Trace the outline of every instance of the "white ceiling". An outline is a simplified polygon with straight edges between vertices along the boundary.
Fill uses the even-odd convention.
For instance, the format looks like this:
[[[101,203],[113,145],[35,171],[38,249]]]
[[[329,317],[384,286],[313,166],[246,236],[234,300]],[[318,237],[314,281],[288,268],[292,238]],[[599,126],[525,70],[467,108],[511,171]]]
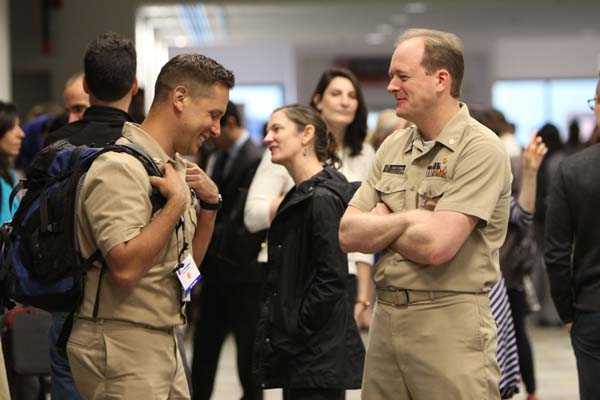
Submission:
[[[202,3],[186,2],[184,6],[175,4],[143,7],[138,15],[152,22],[159,39],[168,46],[183,47],[269,42],[274,43],[291,43],[301,50],[311,53],[328,52],[334,50],[338,53],[359,53],[363,54],[387,52],[397,35],[408,27],[430,27],[452,31],[462,36],[469,48],[485,47],[490,41],[498,37],[567,35],[576,36],[594,36],[600,34],[600,1],[535,1],[480,1],[459,0],[455,1],[431,1],[420,3],[411,3],[396,1],[357,2],[353,1],[301,2],[295,1],[230,3],[225,1]]]

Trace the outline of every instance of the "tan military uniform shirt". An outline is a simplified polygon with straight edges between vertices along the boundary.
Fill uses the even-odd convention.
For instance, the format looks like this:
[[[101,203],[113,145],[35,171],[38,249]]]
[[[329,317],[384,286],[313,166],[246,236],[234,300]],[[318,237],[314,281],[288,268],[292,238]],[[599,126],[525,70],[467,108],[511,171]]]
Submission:
[[[444,266],[426,266],[410,261],[402,255],[389,250],[385,251],[376,266],[375,279],[377,287],[392,287],[417,290],[443,290],[469,292],[486,292],[499,277],[499,250],[505,238],[509,214],[511,174],[510,161],[503,144],[494,133],[470,117],[466,104],[461,104],[460,110],[447,124],[433,144],[426,147],[417,128],[413,126],[390,135],[379,150],[368,180],[364,182],[351,201],[351,205],[363,211],[371,211],[378,202],[384,202],[394,213],[421,208],[438,211],[453,211],[476,217],[480,221],[453,259]]]
[[[123,153],[109,152],[95,160],[85,177],[78,197],[77,212],[77,237],[83,256],[87,257],[99,248],[104,256],[114,247],[136,237],[150,222],[152,209],[150,199],[151,186],[148,175],[140,161],[132,156]],[[197,220],[195,209],[195,199],[190,193],[190,200],[184,215],[185,240],[181,228],[173,233],[165,248],[159,253],[158,260],[131,290],[123,289],[114,284],[108,273],[104,274],[101,287],[98,318],[126,321],[161,329],[168,329],[183,323],[181,286],[174,272],[178,261],[178,252],[187,241],[188,250],[184,256],[190,253]],[[185,164],[182,158],[170,159],[158,143],[141,129],[139,125],[126,123],[123,130],[123,137],[117,143],[133,142],[142,148],[159,165],[169,162],[173,164],[183,179],[185,179]],[[87,275],[84,299],[80,311],[80,316],[92,318],[100,268],[94,265]]]

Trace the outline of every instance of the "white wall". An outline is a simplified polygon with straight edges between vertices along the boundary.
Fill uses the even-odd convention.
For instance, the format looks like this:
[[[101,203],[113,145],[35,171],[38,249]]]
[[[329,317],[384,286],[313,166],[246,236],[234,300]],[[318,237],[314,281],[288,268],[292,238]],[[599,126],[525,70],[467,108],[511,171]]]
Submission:
[[[11,60],[10,46],[9,7],[8,0],[0,0],[0,100],[8,101],[12,99],[11,76],[12,65]]]
[[[536,37],[502,38],[497,41],[492,52],[493,60],[493,75],[495,79],[542,78],[587,78],[596,76],[600,67],[600,34],[583,34],[578,36],[546,36]]]
[[[251,45],[220,47],[184,48],[170,48],[170,56],[188,52],[196,52],[214,59],[233,72],[236,78],[236,83],[243,84],[282,84],[284,88],[285,103],[293,103],[297,101],[298,95],[296,72],[297,64],[295,51],[291,46],[281,45],[258,44]]]

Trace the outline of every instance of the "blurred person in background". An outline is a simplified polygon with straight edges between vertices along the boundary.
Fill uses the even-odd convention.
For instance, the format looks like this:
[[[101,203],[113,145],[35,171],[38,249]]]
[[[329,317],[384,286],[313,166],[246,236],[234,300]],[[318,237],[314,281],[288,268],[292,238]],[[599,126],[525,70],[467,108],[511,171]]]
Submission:
[[[1,199],[0,204],[0,223],[4,223],[11,220],[14,213],[18,207],[18,201],[15,201],[11,208],[9,204],[9,198],[12,190],[18,180],[13,165],[15,159],[19,154],[24,137],[24,133],[20,126],[20,121],[14,104],[0,101],[0,195]]]
[[[270,242],[265,287],[257,331],[254,372],[264,388],[283,388],[285,400],[343,400],[345,389],[360,389],[364,358],[364,348],[357,327],[352,317],[352,301],[348,301],[348,261],[339,244],[337,231],[347,203],[355,190],[339,171],[331,167],[337,160],[335,141],[325,122],[313,108],[292,104],[275,110],[270,118],[268,132],[264,140],[271,154],[272,162],[283,165],[293,178],[294,186],[280,203],[268,233]]]
[[[537,134],[546,146],[548,150],[546,155],[539,169],[537,177],[537,186],[534,219],[533,225],[536,243],[539,250],[538,262],[532,276],[541,307],[538,313],[534,316],[537,323],[542,326],[560,326],[561,322],[551,298],[550,287],[543,262],[544,246],[544,234],[549,193],[555,175],[561,162],[565,156],[564,147],[559,130],[556,126],[550,123],[546,123],[540,129]]]
[[[545,251],[544,255],[551,286],[552,297],[562,321],[570,331],[571,341],[577,363],[580,399],[585,400],[599,399],[600,394],[600,382],[599,378],[600,364],[600,247],[597,242],[600,235],[600,214],[598,208],[600,197],[600,187],[598,183],[600,179],[600,145],[596,144],[563,160],[552,178],[552,186],[547,204],[545,235]],[[587,101],[595,114],[597,123],[600,124],[600,80],[597,85],[594,98]]]
[[[337,156],[341,161],[340,172],[350,181],[362,181],[366,178],[374,159],[375,153],[371,145],[365,142],[367,131],[367,109],[362,90],[356,77],[349,70],[332,68],[323,72],[311,97],[310,105],[320,113],[338,144]],[[284,196],[293,186],[293,180],[284,168],[271,162],[268,150],[264,154],[249,190],[245,211],[245,223],[251,233],[268,228]],[[360,327],[369,327],[372,310],[371,302],[374,291],[371,274],[374,258],[371,254],[352,253],[348,255],[349,281],[349,299],[354,310],[354,317]],[[266,262],[266,246],[259,255],[259,261]]]
[[[13,167],[13,163],[20,151],[22,143],[24,137],[24,133],[20,126],[20,122],[15,105],[11,103],[0,101],[0,225],[11,220],[15,211],[18,207],[18,200],[16,198],[11,208],[9,202],[9,198],[13,188],[17,182],[17,176]],[[0,342],[0,399],[10,399],[9,389],[1,341]],[[0,304],[0,322],[1,322],[4,313],[3,304]]]
[[[371,136],[370,143],[376,151],[387,137],[398,129],[404,129],[408,125],[408,121],[402,118],[397,116],[395,110],[391,109],[388,109],[381,111],[378,117],[376,127]]]
[[[83,58],[84,68],[83,82],[82,86],[89,101],[82,118],[51,131],[46,140],[46,146],[62,139],[68,140],[72,145],[85,145],[91,147],[103,147],[113,143],[120,137],[125,122],[133,122],[128,112],[132,97],[137,93],[136,66],[136,53],[132,41],[113,33],[109,32],[100,35],[89,43]],[[57,348],[56,343],[59,338],[68,313],[55,312],[53,316],[53,320],[49,335],[52,382],[52,397],[63,400],[77,400],[81,398],[75,386],[67,358]],[[74,82],[67,86],[74,94],[79,87],[78,74]],[[65,100],[70,96],[65,95]]]
[[[567,141],[565,145],[565,154],[570,155],[582,149],[582,145],[580,137],[580,128],[579,123],[577,119],[573,119],[570,123],[568,127],[568,136]]]
[[[235,104],[229,100],[226,111],[220,122],[221,134],[211,140],[216,149],[208,158],[206,172],[218,187],[223,199],[223,204],[216,217],[214,232],[202,266],[203,280],[200,293],[194,304],[198,309],[194,332],[194,352],[192,370],[193,400],[208,400],[212,394],[221,350],[227,334],[233,333],[236,345],[238,375],[243,391],[242,400],[262,400],[262,390],[252,377],[252,356],[256,326],[259,314],[260,298],[264,272],[256,259],[266,232],[248,233],[243,222],[243,213],[248,189],[261,158],[262,152],[254,143],[242,125],[242,119]]]
[[[68,124],[82,119],[85,111],[90,105],[89,93],[84,88],[84,72],[78,72],[69,78],[65,84],[63,95],[64,104],[68,115]]]

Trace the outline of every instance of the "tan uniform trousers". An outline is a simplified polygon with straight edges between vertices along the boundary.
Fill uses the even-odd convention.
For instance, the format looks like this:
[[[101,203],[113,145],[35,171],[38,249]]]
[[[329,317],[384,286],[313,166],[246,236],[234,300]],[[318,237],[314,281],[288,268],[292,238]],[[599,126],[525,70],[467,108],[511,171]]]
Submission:
[[[10,397],[8,384],[5,364],[2,347],[2,345],[0,342],[0,400],[10,400]]]
[[[67,347],[69,362],[78,391],[87,400],[131,399],[150,400],[168,400],[191,399],[183,367],[181,355],[178,349],[175,333],[146,328],[126,322],[106,321],[94,322],[79,318],[75,323]]]
[[[401,306],[396,306],[377,301],[370,333],[364,372],[362,396],[364,400],[500,400],[498,387],[500,372],[496,359],[496,326],[490,312],[488,296],[484,294],[458,294]]]

